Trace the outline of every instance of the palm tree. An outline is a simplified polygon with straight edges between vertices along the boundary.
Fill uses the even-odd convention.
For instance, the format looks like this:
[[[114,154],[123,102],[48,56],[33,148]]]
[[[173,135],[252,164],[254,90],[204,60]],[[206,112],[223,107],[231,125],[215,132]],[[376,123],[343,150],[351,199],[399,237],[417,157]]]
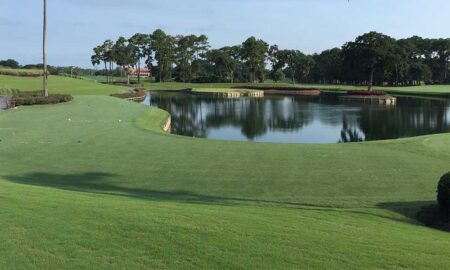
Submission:
[[[44,95],[47,96],[48,96],[48,73],[47,69],[46,52],[46,34],[47,14],[47,5],[46,0],[44,0],[44,9],[43,28],[43,77]]]

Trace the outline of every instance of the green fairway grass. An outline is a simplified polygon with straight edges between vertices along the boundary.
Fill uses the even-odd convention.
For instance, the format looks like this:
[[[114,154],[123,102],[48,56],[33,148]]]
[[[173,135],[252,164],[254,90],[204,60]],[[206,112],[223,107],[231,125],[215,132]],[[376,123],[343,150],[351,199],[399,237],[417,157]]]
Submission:
[[[435,202],[436,183],[441,175],[450,170],[450,133],[397,140],[362,143],[319,145],[253,143],[207,140],[165,134],[161,128],[169,115],[164,111],[135,103],[102,95],[121,89],[89,81],[52,77],[54,85],[51,91],[63,88],[75,96],[74,101],[66,104],[22,107],[0,113],[0,269],[305,269],[446,269],[450,267],[449,234],[425,227],[414,220],[420,207]],[[35,86],[29,81],[0,77],[0,85],[28,90]]]
[[[92,81],[76,79],[58,76],[49,76],[49,89],[50,93],[85,95],[106,95],[123,92],[125,88],[120,86],[116,86],[96,83]],[[42,79],[41,77],[29,78],[0,75],[0,88],[15,88],[23,90],[42,90],[43,86]]]

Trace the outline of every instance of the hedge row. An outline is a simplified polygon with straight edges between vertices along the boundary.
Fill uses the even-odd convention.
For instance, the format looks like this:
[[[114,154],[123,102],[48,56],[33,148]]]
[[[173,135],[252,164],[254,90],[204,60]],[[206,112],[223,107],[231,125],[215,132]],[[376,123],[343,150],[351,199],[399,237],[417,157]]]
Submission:
[[[0,96],[13,96],[17,95],[20,91],[19,89],[11,88],[0,88]]]
[[[33,91],[19,91],[14,94],[13,97],[19,98],[36,97],[43,97],[44,95],[44,91],[40,90],[37,90]]]
[[[60,94],[51,94],[45,98],[43,91],[21,91],[17,89],[9,89],[3,88],[5,89],[0,89],[0,95],[9,96],[13,97],[11,99],[13,106],[20,106],[35,105],[50,104],[54,104],[66,102],[70,101],[74,98],[70,95]]]
[[[38,77],[43,75],[43,71],[39,70],[23,69],[18,69],[4,68],[0,68],[0,75],[14,76],[25,77]]]
[[[48,96],[33,96],[17,97],[13,97],[13,102],[14,102],[16,106],[25,106],[34,105],[53,104],[62,103],[71,101],[74,98],[70,95],[60,94],[51,94]]]

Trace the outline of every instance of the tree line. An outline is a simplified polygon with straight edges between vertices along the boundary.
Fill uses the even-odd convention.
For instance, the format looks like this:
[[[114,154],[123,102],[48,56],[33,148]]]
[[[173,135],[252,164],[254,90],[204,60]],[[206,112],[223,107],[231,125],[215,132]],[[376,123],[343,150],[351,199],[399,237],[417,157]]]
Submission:
[[[57,66],[47,65],[48,73],[52,75],[69,76],[77,77],[86,76],[91,76],[96,75],[96,70],[89,68],[82,68],[74,66]],[[38,69],[43,70],[44,67],[42,63],[38,64],[31,64],[21,65],[17,60],[11,59],[4,60],[0,60],[0,67],[15,69],[21,69],[25,70],[34,69]]]
[[[251,36],[241,44],[212,50],[206,35],[171,36],[159,29],[150,34],[136,34],[129,38],[120,37],[117,41],[108,40],[95,48],[91,60],[93,65],[103,65],[105,74],[111,75],[118,68],[126,73],[129,67],[139,68],[143,65],[149,67],[157,81],[202,82],[214,83],[219,82],[262,82],[268,79],[275,81],[290,81],[294,83],[321,83],[365,85],[370,89],[372,85],[391,85],[395,86],[416,85],[423,82],[440,84],[449,82],[450,39],[427,39],[416,36],[397,40],[381,33],[371,32],[362,35],[338,48],[329,49],[319,53],[308,55],[298,50],[281,49],[276,45],[271,45],[260,39]]]

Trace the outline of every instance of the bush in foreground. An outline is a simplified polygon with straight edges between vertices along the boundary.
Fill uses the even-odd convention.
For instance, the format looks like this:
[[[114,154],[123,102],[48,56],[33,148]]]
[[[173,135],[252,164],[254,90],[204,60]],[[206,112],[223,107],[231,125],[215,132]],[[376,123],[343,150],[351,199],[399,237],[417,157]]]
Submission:
[[[438,202],[441,212],[447,221],[448,221],[450,214],[450,172],[442,176],[438,184],[437,191],[437,198]]]
[[[450,225],[449,221],[450,213],[450,172],[442,176],[438,184],[437,191],[437,198],[438,204],[430,205],[422,207],[421,211],[417,215],[418,220],[427,226],[435,228],[441,230],[446,231],[450,231]]]

